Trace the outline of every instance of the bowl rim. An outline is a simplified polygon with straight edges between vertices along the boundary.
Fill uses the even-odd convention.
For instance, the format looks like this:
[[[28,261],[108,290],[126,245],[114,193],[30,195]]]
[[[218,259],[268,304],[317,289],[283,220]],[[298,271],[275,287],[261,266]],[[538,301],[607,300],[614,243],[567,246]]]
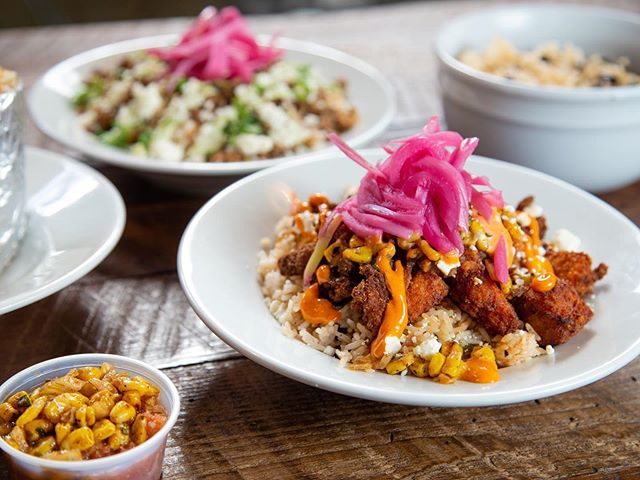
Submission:
[[[93,353],[60,356],[33,365],[16,373],[0,385],[0,398],[3,390],[7,389],[13,384],[12,392],[21,386],[27,378],[35,374],[46,375],[46,371],[54,369],[59,362],[73,363],[64,368],[71,369],[94,364],[99,365],[104,362],[110,362],[116,369],[126,371],[133,366],[145,372],[150,372],[164,383],[158,387],[165,390],[170,396],[173,406],[169,413],[167,420],[158,432],[145,442],[130,449],[107,457],[77,461],[68,461],[45,459],[22,452],[12,447],[0,437],[0,448],[7,456],[14,457],[21,462],[34,466],[56,470],[83,472],[87,470],[99,470],[112,468],[128,461],[132,464],[136,463],[136,457],[141,457],[152,452],[166,438],[176,422],[180,413],[181,406],[179,393],[175,385],[166,374],[154,367],[142,361],[121,355]]]
[[[142,50],[170,45],[180,37],[178,33],[167,33],[133,38],[101,45],[73,55],[55,64],[40,75],[29,89],[26,99],[27,108],[31,118],[38,129],[48,137],[83,156],[125,169],[162,175],[199,176],[219,176],[247,174],[290,161],[334,155],[337,149],[329,144],[301,153],[269,159],[255,159],[236,162],[204,163],[184,161],[170,162],[148,157],[138,157],[124,150],[104,145],[95,145],[82,139],[75,139],[61,133],[37,115],[36,94],[48,91],[47,78],[61,71],[75,71],[88,63],[96,61],[104,62],[113,57]],[[383,115],[373,120],[369,128],[357,134],[349,140],[351,144],[362,146],[373,140],[385,131],[395,116],[398,102],[396,92],[389,78],[376,67],[361,58],[338,49],[314,42],[282,36],[277,36],[276,45],[286,51],[308,54],[330,60],[362,73],[383,92],[386,105]],[[267,44],[273,36],[264,34],[257,34],[258,43]]]
[[[499,6],[487,9],[476,10],[453,17],[444,23],[437,31],[433,49],[440,63],[466,79],[497,91],[523,97],[531,97],[539,99],[574,101],[608,101],[614,99],[640,98],[640,85],[623,86],[607,88],[597,87],[585,87],[573,88],[554,86],[529,85],[524,83],[505,79],[499,76],[480,71],[461,62],[443,46],[444,38],[452,28],[463,22],[473,19],[490,17],[517,12],[527,15],[533,12],[538,12],[548,10],[596,17],[600,20],[614,20],[623,21],[635,25],[640,35],[640,14],[630,11],[600,6],[573,4],[555,4],[547,2]]]

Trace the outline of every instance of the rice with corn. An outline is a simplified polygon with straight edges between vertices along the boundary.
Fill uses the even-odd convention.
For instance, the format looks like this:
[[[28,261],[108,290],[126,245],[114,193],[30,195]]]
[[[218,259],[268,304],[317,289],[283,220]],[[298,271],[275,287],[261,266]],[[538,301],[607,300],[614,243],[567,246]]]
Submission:
[[[360,314],[352,310],[349,302],[342,308],[339,321],[320,326],[312,326],[304,320],[300,311],[300,303],[303,293],[303,285],[301,276],[286,276],[281,274],[278,267],[278,259],[301,244],[302,231],[314,230],[318,220],[318,214],[304,212],[300,215],[303,224],[297,224],[292,216],[285,216],[277,224],[275,230],[275,241],[264,237],[258,256],[258,278],[268,309],[281,326],[283,334],[303,342],[313,348],[339,360],[339,365],[358,370],[374,370],[385,369],[391,362],[408,358],[428,358],[432,352],[425,352],[425,346],[436,341],[438,345],[448,342],[455,342],[468,352],[475,346],[489,345],[493,350],[498,366],[504,367],[527,361],[536,356],[553,352],[542,348],[538,344],[539,337],[528,324],[526,329],[493,338],[468,315],[447,300],[422,315],[419,320],[407,325],[401,340],[401,348],[395,356],[386,356],[375,362],[370,355],[370,344],[374,335],[360,321]],[[396,373],[406,374],[412,372],[408,364]]]

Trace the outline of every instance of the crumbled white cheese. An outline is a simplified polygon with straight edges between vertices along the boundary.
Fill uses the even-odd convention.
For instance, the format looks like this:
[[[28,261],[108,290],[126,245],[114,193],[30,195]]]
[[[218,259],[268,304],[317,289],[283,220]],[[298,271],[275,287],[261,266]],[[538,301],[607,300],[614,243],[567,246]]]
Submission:
[[[297,80],[300,72],[296,65],[284,61],[280,61],[273,65],[269,70],[273,82],[280,82],[291,83]]]
[[[531,218],[528,213],[523,212],[519,212],[516,216],[516,219],[519,224],[524,227],[527,227],[531,225]]]
[[[191,78],[183,84],[181,91],[182,91],[181,97],[184,102],[187,109],[193,109],[199,107],[209,97],[215,95],[216,89],[213,85],[201,81],[195,78]]]
[[[580,238],[575,235],[567,229],[558,229],[554,234],[552,238],[552,243],[556,246],[558,250],[565,251],[576,251],[580,248],[581,242]]]
[[[252,157],[260,154],[264,154],[269,152],[273,149],[274,143],[267,135],[247,134],[241,134],[236,137],[236,146],[245,156]]]
[[[414,348],[414,353],[420,357],[427,359],[439,352],[442,345],[438,340],[433,334],[429,334],[425,340]]]
[[[543,208],[540,206],[534,203],[532,203],[532,204],[524,208],[523,212],[531,216],[537,218],[543,215]]]
[[[448,263],[441,259],[436,264],[437,268],[446,276],[447,275],[454,269],[460,266],[461,265],[459,259],[457,259],[455,263]]]
[[[556,352],[555,351],[552,345],[547,345],[545,349],[547,354],[548,355],[552,355]]]
[[[483,284],[483,280],[481,278],[477,277],[473,277],[473,283],[476,285],[481,285]]]
[[[220,149],[224,145],[225,139],[224,130],[214,123],[206,123],[201,126],[193,143],[188,152],[186,160],[197,162],[204,162],[209,154]]]
[[[276,145],[282,146],[284,148],[291,148],[306,141],[310,135],[310,131],[294,119],[289,116],[285,110],[270,102],[266,102],[257,106],[257,112],[260,119],[269,126],[270,136]]]
[[[132,108],[140,119],[145,120],[149,119],[155,115],[162,108],[164,101],[160,89],[160,84],[156,83],[151,83],[146,86],[140,83],[135,83],[132,88],[132,93],[133,99],[131,103]]]
[[[505,205],[503,208],[504,211],[511,212],[511,213],[515,212],[515,208],[511,205]]]
[[[401,347],[401,343],[400,339],[394,336],[385,336],[385,355],[394,355],[400,351]]]
[[[168,139],[160,138],[152,141],[150,148],[150,156],[162,160],[174,162],[178,162],[182,160],[184,156],[184,148],[180,145]]]

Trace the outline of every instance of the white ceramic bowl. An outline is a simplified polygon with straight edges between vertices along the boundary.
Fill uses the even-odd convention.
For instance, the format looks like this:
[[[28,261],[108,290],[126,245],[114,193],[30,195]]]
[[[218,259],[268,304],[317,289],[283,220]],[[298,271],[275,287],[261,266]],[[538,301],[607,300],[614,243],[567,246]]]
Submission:
[[[484,10],[458,17],[443,26],[437,37],[436,52],[439,62],[439,81],[447,126],[465,136],[476,136],[481,138],[477,153],[510,161],[549,173],[590,191],[604,191],[620,187],[640,178],[640,158],[638,154],[638,142],[640,138],[640,86],[570,89],[558,87],[529,86],[484,73],[465,65],[455,58],[466,48],[484,50],[497,35],[505,38],[521,49],[527,49],[549,41],[570,42],[589,53],[598,53],[611,58],[626,56],[631,60],[632,70],[640,71],[640,15],[603,8],[571,5],[525,4]]]
[[[244,175],[273,165],[279,162],[326,155],[336,148],[328,145],[300,154],[273,159],[218,163],[171,162],[135,156],[124,150],[105,145],[84,129],[71,105],[71,99],[78,90],[83,79],[94,69],[115,67],[122,57],[136,51],[171,45],[177,41],[177,35],[163,35],[134,39],[102,46],[74,56],[52,67],[31,87],[28,98],[28,107],[34,122],[48,136],[69,147],[88,156],[135,172],[158,184],[177,190],[204,193],[220,190],[216,177],[232,175]],[[318,44],[279,37],[276,44],[284,50],[284,58],[291,61],[314,65],[328,78],[343,78],[347,80],[349,99],[359,112],[359,120],[355,127],[342,135],[353,146],[364,145],[383,132],[395,115],[395,94],[391,85],[379,71],[364,61],[343,52]],[[262,42],[269,42],[269,37],[259,36]]]
[[[16,479],[45,480],[55,478],[65,479],[138,480],[157,480],[161,477],[165,446],[169,432],[177,420],[180,410],[180,399],[177,389],[168,377],[159,370],[138,360],[116,355],[104,354],[80,354],[55,358],[32,366],[16,374],[0,386],[0,401],[21,390],[29,391],[54,377],[63,375],[71,369],[86,366],[99,366],[104,362],[110,363],[118,370],[141,376],[160,388],[160,402],[167,409],[168,419],[164,426],[148,440],[130,450],[111,456],[98,459],[72,462],[49,460],[29,455],[19,451],[0,439],[0,449],[4,452],[11,476]]]
[[[192,306],[208,327],[225,342],[252,360],[281,374],[316,387],[367,399],[403,404],[441,406],[479,406],[503,404],[535,399],[571,390],[599,379],[631,361],[640,351],[640,258],[636,253],[640,247],[640,230],[626,218],[610,206],[582,190],[544,174],[512,164],[473,156],[466,165],[473,174],[489,176],[494,186],[503,189],[507,202],[516,203],[526,195],[533,194],[546,213],[550,231],[565,227],[580,237],[584,248],[596,262],[605,262],[610,266],[608,275],[597,287],[594,318],[574,339],[556,349],[555,355],[536,358],[530,362],[501,370],[501,381],[484,385],[462,382],[445,385],[415,377],[359,372],[340,367],[337,360],[285,335],[265,304],[257,279],[257,254],[263,237],[273,238],[276,222],[289,211],[288,194],[292,188],[302,199],[315,192],[322,192],[338,200],[348,187],[358,183],[365,171],[342,155],[328,159],[304,161],[277,166],[239,181],[207,202],[190,222],[181,241],[178,256],[178,271],[181,283]],[[379,160],[384,152],[365,149],[362,154],[370,163]]]

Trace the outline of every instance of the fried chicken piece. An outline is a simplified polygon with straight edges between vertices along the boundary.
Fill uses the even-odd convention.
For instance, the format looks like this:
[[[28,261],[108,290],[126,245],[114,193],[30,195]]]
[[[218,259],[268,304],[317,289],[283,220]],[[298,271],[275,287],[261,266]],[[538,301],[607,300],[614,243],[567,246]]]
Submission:
[[[424,313],[441,302],[445,298],[448,293],[448,287],[439,275],[433,272],[425,272],[418,270],[412,276],[407,288],[407,298],[409,321],[412,322],[419,318]]]
[[[520,328],[522,324],[512,306],[496,283],[490,278],[478,253],[467,249],[461,261],[461,265],[457,270],[456,275],[449,280],[450,290],[449,295],[456,304],[478,322],[492,335],[502,335]]]
[[[352,304],[356,309],[362,311],[362,320],[375,336],[383,320],[386,307],[390,297],[383,274],[368,264],[360,266],[360,272],[365,278],[353,289],[352,294],[353,299]]]
[[[559,251],[557,252],[549,250],[546,255],[552,266],[557,277],[564,279],[574,287],[580,296],[584,296],[592,292],[595,282],[603,278],[606,274],[608,269],[607,265],[602,263],[592,271],[592,262],[591,258],[588,254],[580,252]]]
[[[281,274],[286,276],[301,275],[303,274],[305,267],[315,248],[315,241],[314,243],[306,244],[296,248],[285,254],[278,259],[278,267]]]
[[[566,280],[559,278],[554,288],[546,292],[537,292],[530,288],[521,296],[514,299],[514,305],[521,318],[532,326],[541,337],[540,345],[556,345],[564,343],[577,334],[592,317],[593,312],[580,296],[574,287]]]
[[[359,283],[360,279],[358,264],[341,257],[331,269],[331,276],[328,282],[322,284],[322,289],[326,296],[335,303],[343,302],[351,298],[352,289]]]

